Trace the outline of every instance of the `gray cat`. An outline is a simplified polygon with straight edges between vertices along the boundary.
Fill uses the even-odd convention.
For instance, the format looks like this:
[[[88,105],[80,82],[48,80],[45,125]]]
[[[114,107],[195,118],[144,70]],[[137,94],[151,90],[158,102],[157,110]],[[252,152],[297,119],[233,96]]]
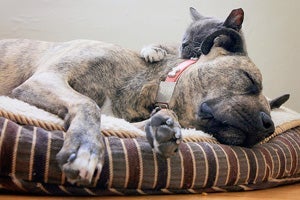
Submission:
[[[191,18],[192,16],[193,21],[186,31],[183,38],[181,48],[180,46],[181,57],[187,59],[194,57],[198,58],[203,53],[207,54],[209,52],[203,52],[203,43],[208,35],[210,35],[215,32],[226,29],[232,29],[240,33],[241,37],[242,35],[241,30],[244,17],[244,13],[241,8],[233,10],[231,12],[225,21],[221,21],[215,18],[202,16],[196,9],[190,7]],[[221,47],[231,52],[241,52],[246,53],[246,49],[244,46],[245,42],[239,43],[233,41],[235,37],[231,34],[226,36],[216,38],[215,42],[215,46]],[[208,51],[211,48],[207,48]],[[202,49],[200,48],[202,45]]]
[[[244,38],[241,30],[244,17],[244,13],[241,8],[232,10],[228,16],[225,21],[223,21],[213,17],[207,17],[200,14],[196,9],[191,7],[190,10],[190,14],[193,21],[189,26],[184,34],[180,47],[176,46],[162,45],[150,45],[142,49],[141,54],[147,61],[152,62],[156,62],[162,60],[168,54],[174,54],[179,56],[184,59],[199,58],[203,54],[208,54],[212,46],[221,47],[230,52],[235,53],[239,53],[245,55],[247,55]]]

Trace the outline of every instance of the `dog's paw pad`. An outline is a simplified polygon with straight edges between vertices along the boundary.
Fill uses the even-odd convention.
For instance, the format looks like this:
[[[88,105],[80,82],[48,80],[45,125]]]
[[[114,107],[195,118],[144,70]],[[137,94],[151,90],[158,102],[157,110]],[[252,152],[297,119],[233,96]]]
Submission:
[[[69,182],[73,184],[86,185],[90,184],[96,169],[101,171],[104,161],[104,150],[98,147],[94,148],[95,145],[88,144],[81,146],[76,150],[70,150],[64,147],[61,150],[57,155],[57,159],[61,169],[65,174]]]
[[[169,157],[173,155],[178,151],[178,147],[182,140],[181,129],[176,117],[173,113],[169,115],[169,113],[164,110],[161,110],[154,114],[150,119],[146,126],[146,130],[147,138],[150,144],[154,149],[156,152],[166,157]]]
[[[140,55],[141,53],[141,57],[145,59],[146,61],[151,63],[156,62],[163,60],[167,53],[164,49],[158,47],[152,46],[147,46],[142,49]]]

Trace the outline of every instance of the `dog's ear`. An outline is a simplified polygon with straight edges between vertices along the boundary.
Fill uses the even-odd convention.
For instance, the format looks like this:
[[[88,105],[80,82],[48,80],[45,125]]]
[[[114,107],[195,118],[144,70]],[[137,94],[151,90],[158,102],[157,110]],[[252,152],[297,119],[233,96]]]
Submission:
[[[223,28],[221,29],[216,31],[211,34],[205,38],[201,45],[201,50],[202,54],[207,55],[210,51],[214,44],[215,46],[221,47],[232,53],[245,53],[245,50],[243,44],[243,40],[239,32],[236,31],[232,29],[227,28]],[[215,38],[220,37],[217,41]],[[223,38],[218,36],[224,35],[223,36]]]
[[[203,17],[195,8],[191,7],[190,8],[190,14],[193,21],[196,21],[202,19]]]
[[[238,31],[242,28],[242,24],[244,19],[244,12],[242,8],[238,8],[240,9],[235,9],[231,11],[231,12],[225,21],[223,25],[228,28],[231,28]]]
[[[269,101],[271,109],[273,109],[278,108],[282,105],[289,99],[290,95],[291,94],[286,94],[284,95],[283,95],[274,99]]]

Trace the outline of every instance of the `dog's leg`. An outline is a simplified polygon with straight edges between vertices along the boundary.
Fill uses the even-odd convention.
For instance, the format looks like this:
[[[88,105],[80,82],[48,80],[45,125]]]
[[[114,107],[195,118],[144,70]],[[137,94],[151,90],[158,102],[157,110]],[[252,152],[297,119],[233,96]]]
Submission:
[[[146,122],[145,129],[147,138],[150,144],[155,151],[165,157],[170,157],[178,151],[178,147],[182,140],[181,129],[180,125],[179,125],[177,117],[173,111],[165,109],[159,110],[161,109],[156,109],[149,120]]]
[[[63,76],[53,73],[44,73],[42,74],[34,75],[20,86],[13,90],[12,96],[16,98],[46,110],[65,119],[67,131],[63,146],[57,156],[58,163],[68,179],[71,183],[86,184],[90,183],[96,168],[101,171],[103,164],[103,157],[105,148],[103,140],[103,137],[100,132],[100,110],[96,103],[90,99],[73,90],[63,78]]]

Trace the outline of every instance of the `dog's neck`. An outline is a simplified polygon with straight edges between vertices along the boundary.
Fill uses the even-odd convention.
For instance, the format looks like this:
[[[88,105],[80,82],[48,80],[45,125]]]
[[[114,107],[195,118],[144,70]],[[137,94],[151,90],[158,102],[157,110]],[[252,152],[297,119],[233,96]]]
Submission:
[[[148,119],[153,109],[157,106],[156,101],[159,90],[160,83],[168,78],[168,74],[173,71],[173,69],[185,60],[180,58],[174,55],[167,55],[166,59],[156,63],[146,63],[145,67],[141,71],[137,71],[136,73],[129,76],[124,76],[122,79],[122,85],[119,89],[119,91],[122,91],[125,97],[112,102],[115,106],[112,106],[112,113],[116,116],[120,117],[132,122],[136,122]],[[126,109],[126,112],[123,110]]]
[[[181,63],[172,69],[168,74],[165,80],[160,82],[160,83],[157,94],[155,104],[160,107],[163,108],[169,108],[169,104],[173,95],[174,90],[179,79],[181,75],[186,69],[197,61],[196,59],[189,59],[191,60],[186,60]]]

